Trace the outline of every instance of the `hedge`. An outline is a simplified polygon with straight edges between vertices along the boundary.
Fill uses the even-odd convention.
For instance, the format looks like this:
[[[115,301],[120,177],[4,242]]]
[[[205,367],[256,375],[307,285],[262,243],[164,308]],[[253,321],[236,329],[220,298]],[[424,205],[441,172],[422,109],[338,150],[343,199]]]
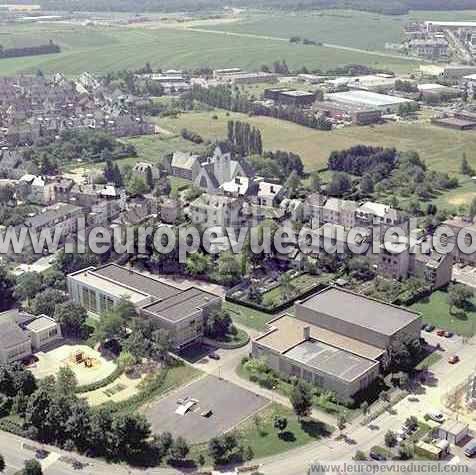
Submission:
[[[22,425],[17,422],[7,418],[3,418],[5,419],[0,419],[0,430],[4,431],[23,437],[27,437],[27,432],[23,427],[23,425]]]
[[[117,366],[115,370],[111,374],[105,378],[99,381],[89,384],[76,387],[75,393],[79,394],[94,391],[110,384],[120,377],[123,373],[123,368]]]

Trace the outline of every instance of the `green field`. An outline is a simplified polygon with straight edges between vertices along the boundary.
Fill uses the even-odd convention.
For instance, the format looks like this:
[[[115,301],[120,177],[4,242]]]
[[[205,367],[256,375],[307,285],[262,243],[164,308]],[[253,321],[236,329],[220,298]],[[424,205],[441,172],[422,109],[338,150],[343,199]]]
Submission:
[[[284,13],[280,12],[247,15],[241,21],[224,25],[217,25],[204,27],[209,30],[221,31],[287,38],[298,36],[320,42],[345,46],[367,50],[384,51],[386,42],[397,43],[401,40],[404,25],[409,21],[417,19],[442,19],[467,20],[476,19],[476,12],[472,11],[456,12],[412,12],[408,15],[394,16],[347,10],[319,10],[321,11]]]
[[[438,328],[445,330],[452,331],[460,335],[470,337],[474,335],[476,326],[476,298],[471,299],[471,303],[473,304],[473,308],[462,313],[454,314],[450,314],[446,291],[440,291],[433,292],[430,297],[423,299],[410,307],[413,310],[422,313],[424,322],[433,324]]]
[[[326,132],[310,129],[293,123],[266,117],[250,117],[246,115],[213,111],[215,112],[185,113],[176,118],[168,118],[160,120],[160,125],[166,129],[176,132],[185,127],[211,140],[225,137],[227,132],[226,123],[231,119],[246,121],[262,130],[265,149],[270,150],[278,149],[291,151],[300,154],[308,171],[325,167],[330,153],[334,150],[344,149],[357,144],[364,144],[391,147],[395,147],[400,150],[416,150],[432,169],[455,174],[459,172],[462,154],[464,151],[472,166],[476,168],[476,133],[472,131],[463,132],[434,126],[427,122],[421,121],[409,123],[404,122],[365,127],[352,127]],[[215,114],[219,119],[212,119]]]
[[[371,55],[364,52],[357,52],[314,46],[294,46],[285,41],[218,34],[207,30],[192,31],[181,28],[160,28],[156,29],[36,24],[5,27],[0,34],[0,42],[6,46],[22,45],[47,42],[50,38],[62,47],[62,52],[58,54],[36,56],[23,58],[0,59],[0,75],[6,75],[22,72],[34,72],[38,69],[48,72],[63,72],[70,75],[78,74],[84,71],[95,72],[105,72],[128,68],[138,68],[149,62],[153,67],[168,68],[192,68],[207,65],[213,67],[227,67],[236,66],[257,70],[261,65],[284,59],[291,68],[298,68],[304,65],[311,69],[320,68],[324,70],[351,63],[358,63],[398,71],[410,71],[417,68],[418,63],[406,60]]]

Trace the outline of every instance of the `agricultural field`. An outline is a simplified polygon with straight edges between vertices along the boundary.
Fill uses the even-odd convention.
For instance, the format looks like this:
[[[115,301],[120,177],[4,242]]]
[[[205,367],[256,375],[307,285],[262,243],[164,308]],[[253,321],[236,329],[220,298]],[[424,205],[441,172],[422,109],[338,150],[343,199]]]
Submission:
[[[283,38],[289,38],[293,36],[299,36],[313,41],[357,48],[366,50],[385,51],[385,43],[398,43],[401,39],[404,25],[409,21],[427,19],[438,19],[469,20],[476,19],[476,12],[472,11],[456,12],[412,12],[408,15],[394,16],[348,10],[318,10],[320,11],[284,13],[280,12],[246,15],[240,21],[226,24],[206,27],[206,29]]]
[[[466,153],[469,162],[476,168],[476,133],[469,131],[464,132],[437,127],[425,121],[392,123],[366,127],[349,127],[329,132],[310,129],[293,123],[266,117],[252,117],[242,114],[215,111],[211,112],[184,113],[175,118],[167,118],[160,120],[161,127],[176,132],[183,128],[187,128],[210,140],[226,138],[227,121],[231,119],[246,121],[262,130],[264,146],[266,150],[287,150],[300,154],[308,171],[326,167],[329,154],[334,150],[347,148],[357,144],[364,144],[388,147],[397,147],[400,151],[416,150],[432,169],[453,174],[459,173],[462,154]]]
[[[21,72],[35,72],[39,69],[45,72],[63,72],[71,76],[86,71],[96,73],[107,72],[127,68],[140,68],[148,61],[153,67],[168,68],[191,68],[207,65],[214,67],[226,67],[237,66],[250,69],[259,69],[261,65],[284,59],[291,68],[298,68],[304,65],[310,69],[318,68],[324,70],[351,63],[358,63],[399,72],[408,72],[416,69],[419,63],[403,59],[372,55],[367,53],[315,46],[292,45],[286,40],[237,36],[200,28],[193,31],[181,27],[152,29],[62,25],[54,24],[36,24],[4,28],[0,35],[0,43],[9,46],[32,44],[53,40],[61,46],[62,50],[59,54],[4,59],[0,60],[0,75],[9,75]]]

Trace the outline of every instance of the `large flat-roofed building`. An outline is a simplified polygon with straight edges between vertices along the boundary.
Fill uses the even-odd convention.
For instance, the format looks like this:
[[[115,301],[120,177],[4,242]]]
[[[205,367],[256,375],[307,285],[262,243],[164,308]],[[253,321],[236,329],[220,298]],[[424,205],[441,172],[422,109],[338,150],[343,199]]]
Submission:
[[[375,109],[379,110],[383,113],[393,113],[398,112],[399,107],[403,104],[415,103],[414,101],[409,99],[361,90],[353,90],[350,91],[326,94],[325,98],[329,101],[338,103],[347,104]]]
[[[334,287],[329,287],[303,301],[296,303],[295,316],[285,315],[268,322],[269,331],[252,342],[252,357],[264,359],[272,370],[289,377],[297,377],[335,392],[338,398],[345,399],[364,389],[372,383],[387,364],[392,353],[405,342],[419,338],[421,325],[421,316],[414,312]]]
[[[379,301],[348,291],[333,287],[329,287],[301,302],[296,302],[296,316],[301,320],[316,324],[322,327],[359,340],[368,344],[388,349],[404,340],[419,338],[421,325],[421,315],[404,308]]]
[[[168,331],[175,349],[179,349],[194,342],[198,341],[203,337],[210,314],[221,306],[221,298],[215,295],[194,287],[183,290],[164,283],[153,277],[115,264],[109,264],[100,268],[90,267],[68,275],[67,279],[70,296],[75,303],[84,306],[89,312],[99,315],[111,310],[123,298],[129,299],[136,307],[140,316],[154,320],[159,327]]]

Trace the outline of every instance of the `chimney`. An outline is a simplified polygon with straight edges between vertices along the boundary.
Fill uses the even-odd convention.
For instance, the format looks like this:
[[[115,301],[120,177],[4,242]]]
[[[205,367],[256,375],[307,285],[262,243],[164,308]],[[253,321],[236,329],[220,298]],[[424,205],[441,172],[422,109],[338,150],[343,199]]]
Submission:
[[[306,341],[310,339],[310,326],[307,326],[303,328],[303,337]]]

